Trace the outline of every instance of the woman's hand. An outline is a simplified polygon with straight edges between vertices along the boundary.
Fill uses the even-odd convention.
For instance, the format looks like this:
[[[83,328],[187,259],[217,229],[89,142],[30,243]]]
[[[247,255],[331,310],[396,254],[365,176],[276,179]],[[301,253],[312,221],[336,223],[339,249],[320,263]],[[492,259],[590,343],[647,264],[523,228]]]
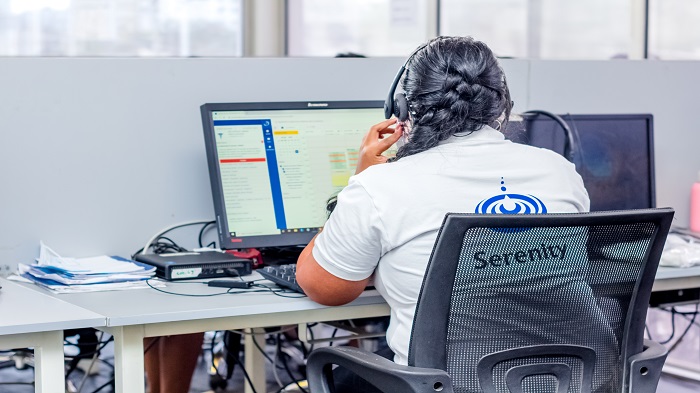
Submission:
[[[361,144],[359,156],[355,174],[358,174],[370,166],[377,164],[385,163],[388,159],[382,154],[401,138],[403,127],[397,123],[397,118],[391,118],[375,125],[371,127],[369,131],[364,137]],[[396,128],[392,128],[395,124]]]

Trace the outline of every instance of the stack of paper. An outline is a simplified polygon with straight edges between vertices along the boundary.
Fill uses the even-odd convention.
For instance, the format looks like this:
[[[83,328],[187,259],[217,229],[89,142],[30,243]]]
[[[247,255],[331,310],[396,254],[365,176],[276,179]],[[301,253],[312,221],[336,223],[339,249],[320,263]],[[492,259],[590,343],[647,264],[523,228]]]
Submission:
[[[42,242],[39,257],[36,264],[29,265],[19,264],[19,270],[20,276],[56,292],[66,293],[126,289],[147,287],[146,281],[155,275],[155,267],[119,257],[111,256],[101,256],[86,258],[72,258],[62,257]]]

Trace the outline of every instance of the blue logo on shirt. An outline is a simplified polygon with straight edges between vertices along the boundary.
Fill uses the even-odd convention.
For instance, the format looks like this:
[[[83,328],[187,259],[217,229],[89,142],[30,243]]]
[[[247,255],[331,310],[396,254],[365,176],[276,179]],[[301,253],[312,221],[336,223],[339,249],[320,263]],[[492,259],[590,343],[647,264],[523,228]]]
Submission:
[[[541,200],[532,195],[527,195],[507,193],[503,176],[501,179],[501,188],[502,194],[491,197],[482,201],[476,206],[475,213],[484,214],[543,214],[547,213],[547,208]]]

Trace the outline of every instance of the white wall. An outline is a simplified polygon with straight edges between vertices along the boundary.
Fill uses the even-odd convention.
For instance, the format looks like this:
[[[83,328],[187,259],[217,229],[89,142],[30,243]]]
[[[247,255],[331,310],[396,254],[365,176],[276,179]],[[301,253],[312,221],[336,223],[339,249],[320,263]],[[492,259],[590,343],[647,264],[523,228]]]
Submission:
[[[39,238],[67,257],[106,254],[129,255],[162,227],[192,219],[214,219],[199,108],[205,102],[340,100],[384,99],[388,87],[403,59],[390,58],[356,59],[112,59],[38,58],[0,58],[0,266],[32,261],[37,255]],[[504,64],[517,110],[536,109],[576,113],[653,113],[655,117],[658,205],[676,207],[679,225],[687,225],[688,189],[700,167],[700,156],[691,150],[700,145],[700,135],[694,131],[692,97],[700,81],[700,63],[642,62],[554,62],[507,60]]]

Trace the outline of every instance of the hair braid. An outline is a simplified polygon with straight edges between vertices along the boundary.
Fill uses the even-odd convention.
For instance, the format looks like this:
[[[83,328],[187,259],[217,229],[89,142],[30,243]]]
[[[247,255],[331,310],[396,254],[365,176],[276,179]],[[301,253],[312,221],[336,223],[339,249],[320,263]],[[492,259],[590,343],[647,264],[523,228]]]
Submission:
[[[483,43],[470,37],[437,37],[427,44],[424,49],[415,54],[408,66],[402,84],[408,100],[412,117],[409,141],[398,150],[395,160],[430,149],[442,141],[459,132],[481,130],[485,125],[492,124],[503,115],[506,122],[512,105],[504,73],[490,49]]]

